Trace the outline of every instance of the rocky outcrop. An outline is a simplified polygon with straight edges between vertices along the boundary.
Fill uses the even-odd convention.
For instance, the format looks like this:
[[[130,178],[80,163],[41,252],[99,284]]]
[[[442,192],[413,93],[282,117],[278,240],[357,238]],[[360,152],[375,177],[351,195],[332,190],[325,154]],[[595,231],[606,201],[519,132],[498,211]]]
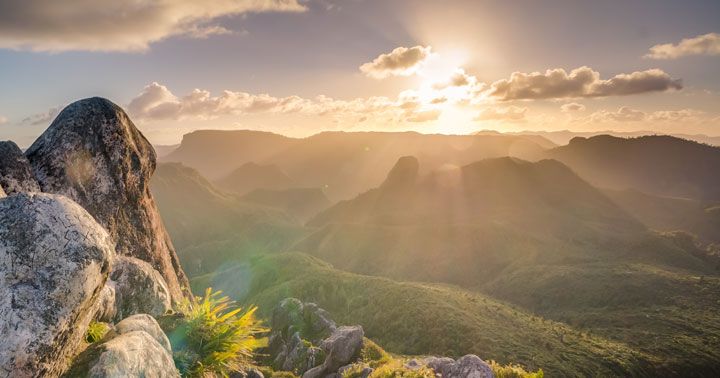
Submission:
[[[179,377],[179,373],[175,367],[169,341],[154,318],[145,314],[138,314],[125,319],[115,325],[114,330],[108,333],[103,340],[91,346],[80,354],[73,362],[72,368],[66,373],[64,377],[156,377],[160,378],[171,377]]]
[[[186,294],[188,282],[180,266],[171,242],[162,222],[149,188],[149,182],[156,165],[156,157],[153,148],[120,107],[105,99],[91,98],[76,102],[66,107],[27,151],[26,155],[42,191],[66,195],[84,207],[109,233],[116,246],[118,254],[137,258],[150,263],[164,278],[173,301],[180,301]]]
[[[321,342],[321,347],[327,356],[322,365],[312,368],[303,374],[303,378],[314,378],[323,377],[328,374],[337,372],[339,368],[348,364],[358,357],[360,351],[363,345],[364,332],[361,326],[341,326],[334,331],[330,336]]]
[[[109,272],[114,244],[106,231],[81,207],[66,197],[41,193],[29,194],[21,193],[0,199],[0,331],[3,341],[0,351],[0,377],[58,376],[65,368],[68,361],[76,352],[91,319],[95,305]]]
[[[36,182],[28,160],[25,156],[20,148],[12,141],[4,141],[0,143],[0,185],[8,195],[23,192],[36,192],[41,191],[37,182]]]
[[[363,331],[361,326],[347,326],[337,327],[327,312],[313,303],[304,303],[294,298],[286,298],[274,309],[272,317],[272,330],[269,340],[268,352],[272,365],[275,369],[293,372],[304,377],[323,377],[328,374],[337,372],[339,368],[348,364],[356,358],[363,345]]]
[[[445,357],[429,357],[424,361],[427,366],[432,369],[435,373],[444,378],[493,378],[494,375],[491,367],[476,355],[466,355],[455,360]]]
[[[404,156],[400,157],[387,176],[381,187],[386,190],[396,190],[400,191],[413,186],[417,180],[419,169],[419,160],[413,156]]]
[[[172,308],[169,290],[162,276],[148,263],[132,257],[124,256],[118,256],[114,262],[108,285],[113,292],[114,302],[114,309],[105,311],[113,313],[112,319],[119,320],[131,315],[144,313],[156,316],[162,315]]]

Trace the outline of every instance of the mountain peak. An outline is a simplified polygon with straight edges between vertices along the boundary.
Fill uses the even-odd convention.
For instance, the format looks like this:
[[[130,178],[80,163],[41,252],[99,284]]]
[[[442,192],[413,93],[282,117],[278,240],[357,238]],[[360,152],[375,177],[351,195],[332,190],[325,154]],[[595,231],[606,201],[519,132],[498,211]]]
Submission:
[[[414,184],[417,180],[419,169],[419,162],[417,158],[413,156],[404,156],[399,158],[396,163],[390,171],[382,185],[383,188],[394,188],[403,187]]]

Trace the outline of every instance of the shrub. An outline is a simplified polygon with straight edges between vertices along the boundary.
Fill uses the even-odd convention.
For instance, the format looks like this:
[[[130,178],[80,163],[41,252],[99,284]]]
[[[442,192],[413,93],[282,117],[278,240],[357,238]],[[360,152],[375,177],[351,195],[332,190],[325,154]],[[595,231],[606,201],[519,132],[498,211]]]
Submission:
[[[94,343],[100,341],[105,335],[108,331],[109,327],[106,323],[94,321],[92,321],[89,325],[88,329],[85,336],[85,341],[89,343]]]
[[[430,369],[426,367],[422,367],[417,369],[410,369],[404,366],[404,360],[394,360],[381,366],[374,370],[370,376],[372,378],[435,378],[434,372]]]
[[[203,297],[196,297],[181,304],[180,309],[186,316],[173,334],[182,336],[173,338],[176,364],[182,375],[189,377],[199,377],[215,375],[227,376],[230,372],[242,370],[252,365],[253,359],[253,351],[267,345],[267,339],[258,337],[268,331],[255,316],[256,306],[243,311],[240,307],[234,308],[234,303],[226,296],[222,296],[221,290],[213,292],[209,287]]]
[[[488,362],[488,363],[492,369],[494,374],[496,378],[543,378],[544,374],[542,369],[540,369],[536,372],[527,372],[525,369],[518,365],[514,365],[510,364],[506,365],[502,365],[492,360]]]
[[[363,347],[360,353],[360,360],[365,363],[372,368],[376,368],[391,361],[391,357],[388,353],[375,343],[369,339],[365,338],[363,343]]]

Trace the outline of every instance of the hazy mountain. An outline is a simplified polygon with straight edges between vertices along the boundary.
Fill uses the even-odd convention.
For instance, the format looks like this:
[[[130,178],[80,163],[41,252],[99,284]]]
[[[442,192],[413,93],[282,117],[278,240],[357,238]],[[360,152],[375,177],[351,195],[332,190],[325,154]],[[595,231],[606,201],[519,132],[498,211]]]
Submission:
[[[516,132],[504,132],[504,134],[515,135],[533,135],[540,136],[549,140],[558,145],[563,145],[568,144],[574,137],[583,137],[588,138],[600,135],[608,135],[625,138],[629,138],[645,136],[668,135],[683,139],[685,139],[715,146],[720,146],[720,136],[710,136],[702,134],[689,134],[677,133],[667,134],[649,130],[641,131],[626,132],[609,130],[599,131],[589,131],[585,132],[579,131],[562,130],[558,131],[537,131],[528,130]],[[483,130],[477,134],[496,133],[495,131],[490,131]]]
[[[172,145],[152,145],[155,150],[157,157],[160,159],[168,155],[177,149],[180,145],[179,144],[176,144]]]
[[[293,180],[279,168],[275,165],[259,165],[253,162],[249,162],[232,171],[230,174],[214,182],[221,188],[240,194],[245,194],[256,189],[274,189],[272,190],[287,189],[293,185]]]
[[[720,166],[720,148],[668,136],[649,136],[627,139],[604,135],[588,138],[574,138],[569,144],[547,151],[546,156],[562,161],[584,178],[597,186],[616,189],[635,189],[652,194],[708,200],[720,200],[720,176],[717,171]]]
[[[280,210],[243,201],[232,195],[218,190],[195,170],[176,163],[159,164],[151,183],[151,188],[166,226],[185,270],[191,275],[212,271],[227,261],[248,253],[255,253],[261,250],[282,250],[295,236],[303,232],[298,222],[292,217]]]
[[[287,213],[300,219],[305,220],[330,206],[332,204],[320,188],[293,188],[282,190],[258,189],[253,191],[241,197],[242,200],[280,209]]]
[[[266,132],[247,130],[234,130],[230,131],[214,130],[200,130],[184,135],[180,147],[160,160],[166,162],[180,162],[185,165],[196,169],[209,179],[217,179],[226,175],[241,165],[248,162],[259,162],[294,143],[297,140],[280,135]]]
[[[483,158],[509,156],[531,159],[539,158],[545,150],[555,145],[539,136],[475,135],[431,135],[412,132],[325,132],[301,139],[289,138],[275,134],[245,131],[204,131],[187,134],[178,149],[162,160],[167,161],[177,161],[197,169],[205,176],[214,179],[221,178],[243,164],[253,162],[259,165],[275,165],[293,179],[296,187],[321,187],[332,200],[350,198],[381,183],[385,174],[399,157],[409,154],[418,157],[426,171],[448,165],[463,165]]]

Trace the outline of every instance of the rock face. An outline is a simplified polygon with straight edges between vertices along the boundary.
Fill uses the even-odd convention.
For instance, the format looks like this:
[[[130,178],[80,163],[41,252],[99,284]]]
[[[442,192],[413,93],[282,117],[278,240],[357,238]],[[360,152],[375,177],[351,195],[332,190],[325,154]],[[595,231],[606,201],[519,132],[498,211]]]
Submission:
[[[334,331],[330,336],[321,342],[321,347],[325,352],[327,356],[323,364],[305,372],[302,378],[310,378],[323,377],[328,374],[338,371],[339,368],[346,365],[355,359],[358,355],[363,345],[364,332],[361,326],[341,326]]]
[[[116,246],[116,252],[121,255],[132,256],[150,263],[164,277],[173,301],[179,301],[185,296],[188,284],[149,190],[149,182],[156,165],[156,155],[151,145],[139,131],[121,108],[106,99],[91,98],[78,101],[66,107],[27,151],[26,155],[42,191],[66,195],[84,207],[109,233]]]
[[[491,367],[476,355],[465,355],[456,361],[446,357],[445,358],[431,357],[424,361],[436,374],[438,374],[444,378],[493,378],[494,375]]]
[[[0,185],[8,195],[23,192],[36,192],[40,191],[39,185],[35,180],[34,176],[31,170],[29,162],[19,147],[13,141],[4,141],[0,143]]]
[[[66,197],[41,193],[29,194],[23,193],[0,199],[0,334],[4,338],[0,355],[0,376],[24,377],[56,376],[62,373],[83,337],[92,316],[95,305],[109,272],[114,244],[106,231],[81,207]]]
[[[132,257],[124,256],[118,256],[114,263],[108,284],[114,292],[114,311],[113,319],[119,320],[131,315],[144,313],[156,316],[161,315],[171,309],[171,297],[166,283],[161,275],[148,263]]]

